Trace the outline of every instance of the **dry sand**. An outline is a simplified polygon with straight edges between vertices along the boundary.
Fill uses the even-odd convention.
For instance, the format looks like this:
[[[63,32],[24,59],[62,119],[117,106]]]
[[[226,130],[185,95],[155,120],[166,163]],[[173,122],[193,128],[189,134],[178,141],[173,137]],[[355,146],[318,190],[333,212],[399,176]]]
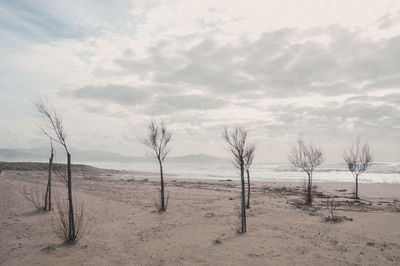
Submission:
[[[74,197],[85,203],[85,213],[91,228],[90,233],[77,245],[66,245],[54,235],[51,225],[51,217],[57,218],[57,212],[44,213],[36,210],[22,197],[23,187],[45,186],[46,171],[3,171],[0,183],[0,265],[324,265],[400,265],[400,213],[394,212],[393,199],[400,199],[400,184],[361,184],[360,189],[363,200],[358,203],[349,198],[353,183],[317,183],[322,194],[316,199],[312,209],[296,204],[299,198],[299,184],[257,182],[253,185],[251,207],[248,211],[248,232],[242,235],[235,232],[238,226],[235,208],[239,204],[240,189],[238,181],[214,181],[182,180],[170,175],[165,178],[170,197],[167,213],[158,213],[154,208],[153,197],[157,192],[159,184],[156,174],[90,169],[82,169],[74,172]],[[343,202],[336,214],[353,219],[337,223],[326,222],[327,210],[323,205],[326,195],[338,195],[334,200]],[[65,190],[61,184],[55,182],[56,191],[65,195]]]

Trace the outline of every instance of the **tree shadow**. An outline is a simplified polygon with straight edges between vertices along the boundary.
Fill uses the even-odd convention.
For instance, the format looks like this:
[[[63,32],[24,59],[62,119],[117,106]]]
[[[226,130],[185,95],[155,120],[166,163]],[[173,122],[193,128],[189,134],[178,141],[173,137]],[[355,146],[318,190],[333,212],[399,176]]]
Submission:
[[[48,213],[47,212],[43,210],[37,209],[35,210],[29,211],[21,214],[21,216],[27,217],[39,215],[44,214]]]

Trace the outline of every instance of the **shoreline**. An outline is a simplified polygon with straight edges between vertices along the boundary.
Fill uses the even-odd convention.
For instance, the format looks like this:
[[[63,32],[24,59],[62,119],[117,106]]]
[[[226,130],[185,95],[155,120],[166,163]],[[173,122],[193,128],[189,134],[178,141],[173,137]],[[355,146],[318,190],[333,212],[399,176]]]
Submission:
[[[226,169],[229,173],[228,175],[215,175],[210,173],[216,169],[211,169],[209,173],[208,171],[203,169],[206,164],[196,164],[195,166],[201,166],[201,172],[195,169],[193,174],[190,169],[185,169],[185,166],[193,166],[192,164],[181,164],[185,170],[182,172],[167,169],[169,167],[164,167],[166,176],[173,176],[179,179],[204,180],[210,181],[215,180],[222,180],[226,179],[239,180],[239,176],[234,174],[233,167],[226,168],[221,169],[218,174],[222,174]],[[297,182],[301,183],[306,178],[306,174],[301,171],[268,171],[268,168],[264,171],[256,170],[251,171],[251,180],[259,182],[283,182],[292,183]],[[323,171],[319,172],[317,169],[314,174],[313,181],[320,184],[337,182],[342,183],[354,183],[355,181],[353,176],[347,171]],[[400,184],[400,174],[391,172],[389,173],[373,173],[367,172],[359,177],[359,184]],[[138,170],[130,170],[114,168],[102,167],[102,163],[89,163],[87,164],[81,163],[72,164],[73,169],[78,171],[85,170],[89,171],[92,168],[107,171],[114,171],[128,173],[140,173],[144,175],[152,176],[159,175],[156,166],[154,169]],[[18,167],[27,170],[35,169],[38,170],[46,170],[48,163],[44,162],[2,162],[11,167],[16,171]],[[56,164],[65,168],[65,164],[61,163]],[[388,181],[382,180],[386,177]],[[154,164],[146,164],[146,166],[152,165]]]

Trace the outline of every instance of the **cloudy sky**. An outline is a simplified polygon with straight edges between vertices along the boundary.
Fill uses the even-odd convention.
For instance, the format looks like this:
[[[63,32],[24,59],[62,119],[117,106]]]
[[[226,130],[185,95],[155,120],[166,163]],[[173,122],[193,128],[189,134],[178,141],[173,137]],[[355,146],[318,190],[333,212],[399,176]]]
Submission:
[[[289,148],[299,135],[324,149],[328,161],[340,161],[344,147],[358,137],[369,142],[377,161],[400,161],[400,1],[337,0],[331,1],[222,1],[192,0],[173,1],[85,0],[54,1],[48,0],[0,1],[0,148],[26,148],[46,145],[46,139],[38,133],[41,121],[32,104],[40,96],[52,102],[63,118],[70,146],[85,150],[101,150],[136,156],[145,155],[145,147],[138,141],[150,120],[165,121],[173,133],[171,155],[177,156],[195,153],[205,153],[218,156],[229,156],[221,137],[223,126],[241,126],[249,130],[250,139],[257,144],[257,161],[286,162]]]

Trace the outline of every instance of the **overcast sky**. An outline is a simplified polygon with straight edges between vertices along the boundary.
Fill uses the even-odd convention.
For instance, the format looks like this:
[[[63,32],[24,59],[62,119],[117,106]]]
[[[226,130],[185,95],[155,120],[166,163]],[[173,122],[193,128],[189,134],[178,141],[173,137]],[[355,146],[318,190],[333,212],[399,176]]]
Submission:
[[[145,148],[139,141],[149,120],[165,121],[173,133],[171,156],[199,153],[229,157],[221,136],[223,126],[241,126],[249,130],[249,139],[257,145],[256,157],[258,161],[287,162],[288,151],[298,136],[319,146],[325,151],[327,161],[340,161],[344,148],[358,137],[369,143],[377,161],[400,161],[400,1],[349,1],[232,1],[183,0],[179,1],[101,1],[97,0],[41,1],[0,1],[0,148],[26,148],[46,145],[46,139],[38,133],[41,122],[31,102],[40,96],[52,102],[63,118],[70,146],[85,150],[101,150],[136,156],[145,155]]]

